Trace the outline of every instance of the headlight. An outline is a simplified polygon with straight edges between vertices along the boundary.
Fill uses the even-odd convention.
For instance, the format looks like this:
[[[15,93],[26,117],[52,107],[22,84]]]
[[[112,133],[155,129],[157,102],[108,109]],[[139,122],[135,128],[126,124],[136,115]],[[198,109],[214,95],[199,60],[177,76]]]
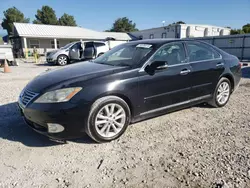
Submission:
[[[73,88],[69,88],[61,89],[53,91],[48,92],[39,97],[34,103],[53,103],[66,102],[68,101],[82,89],[81,87],[77,87]]]

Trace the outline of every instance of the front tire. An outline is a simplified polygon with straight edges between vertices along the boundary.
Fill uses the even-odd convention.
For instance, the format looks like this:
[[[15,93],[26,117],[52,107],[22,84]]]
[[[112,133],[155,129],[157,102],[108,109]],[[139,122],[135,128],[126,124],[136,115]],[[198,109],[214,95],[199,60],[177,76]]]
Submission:
[[[129,107],[126,102],[122,99],[118,97],[114,96],[107,96],[97,100],[92,106],[90,112],[87,125],[86,128],[86,133],[95,141],[100,143],[104,142],[108,142],[114,140],[118,138],[124,133],[128,126],[130,122],[131,115]]]
[[[61,66],[65,66],[68,62],[68,57],[65,55],[59,55],[57,58],[57,64]]]
[[[100,53],[100,55],[99,53],[97,57],[99,57],[103,55],[105,53]]]
[[[218,107],[217,108],[225,106],[229,100],[231,93],[232,89],[231,87],[231,83],[227,78],[223,77],[224,78],[221,78],[217,85],[214,93],[213,98],[213,99],[208,103],[214,107]]]

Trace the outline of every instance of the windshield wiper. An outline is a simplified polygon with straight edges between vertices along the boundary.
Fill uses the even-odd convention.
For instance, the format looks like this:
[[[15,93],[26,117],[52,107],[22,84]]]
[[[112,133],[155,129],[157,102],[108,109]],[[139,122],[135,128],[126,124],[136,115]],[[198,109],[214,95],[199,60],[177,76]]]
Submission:
[[[122,66],[131,67],[131,65],[125,63],[121,63],[116,65],[117,66]]]
[[[111,66],[115,66],[115,65],[102,62],[96,62],[92,60],[92,62],[99,64],[107,65]]]

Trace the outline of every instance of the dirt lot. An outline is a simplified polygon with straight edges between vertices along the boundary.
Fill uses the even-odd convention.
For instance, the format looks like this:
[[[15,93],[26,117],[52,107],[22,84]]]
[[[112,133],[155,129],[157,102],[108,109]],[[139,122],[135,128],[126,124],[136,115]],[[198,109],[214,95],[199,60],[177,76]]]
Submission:
[[[250,67],[243,68],[243,77],[239,89],[234,93],[226,107],[217,109],[204,105],[200,105],[132,125],[127,130],[125,134],[119,139],[110,143],[102,144],[95,144],[86,136],[81,139],[70,141],[66,144],[57,144],[36,133],[23,123],[16,106],[16,101],[21,90],[33,77],[49,68],[56,68],[58,67],[39,66],[28,63],[21,63],[19,67],[12,67],[12,73],[8,74],[0,73],[0,183],[0,187],[84,187],[162,187],[237,187],[241,188],[250,186]]]

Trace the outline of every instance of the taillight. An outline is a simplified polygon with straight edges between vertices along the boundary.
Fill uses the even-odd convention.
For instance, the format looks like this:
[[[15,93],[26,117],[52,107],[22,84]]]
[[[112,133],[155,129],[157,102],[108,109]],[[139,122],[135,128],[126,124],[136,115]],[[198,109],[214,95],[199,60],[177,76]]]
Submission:
[[[239,64],[240,68],[242,68],[242,63],[240,61]]]

